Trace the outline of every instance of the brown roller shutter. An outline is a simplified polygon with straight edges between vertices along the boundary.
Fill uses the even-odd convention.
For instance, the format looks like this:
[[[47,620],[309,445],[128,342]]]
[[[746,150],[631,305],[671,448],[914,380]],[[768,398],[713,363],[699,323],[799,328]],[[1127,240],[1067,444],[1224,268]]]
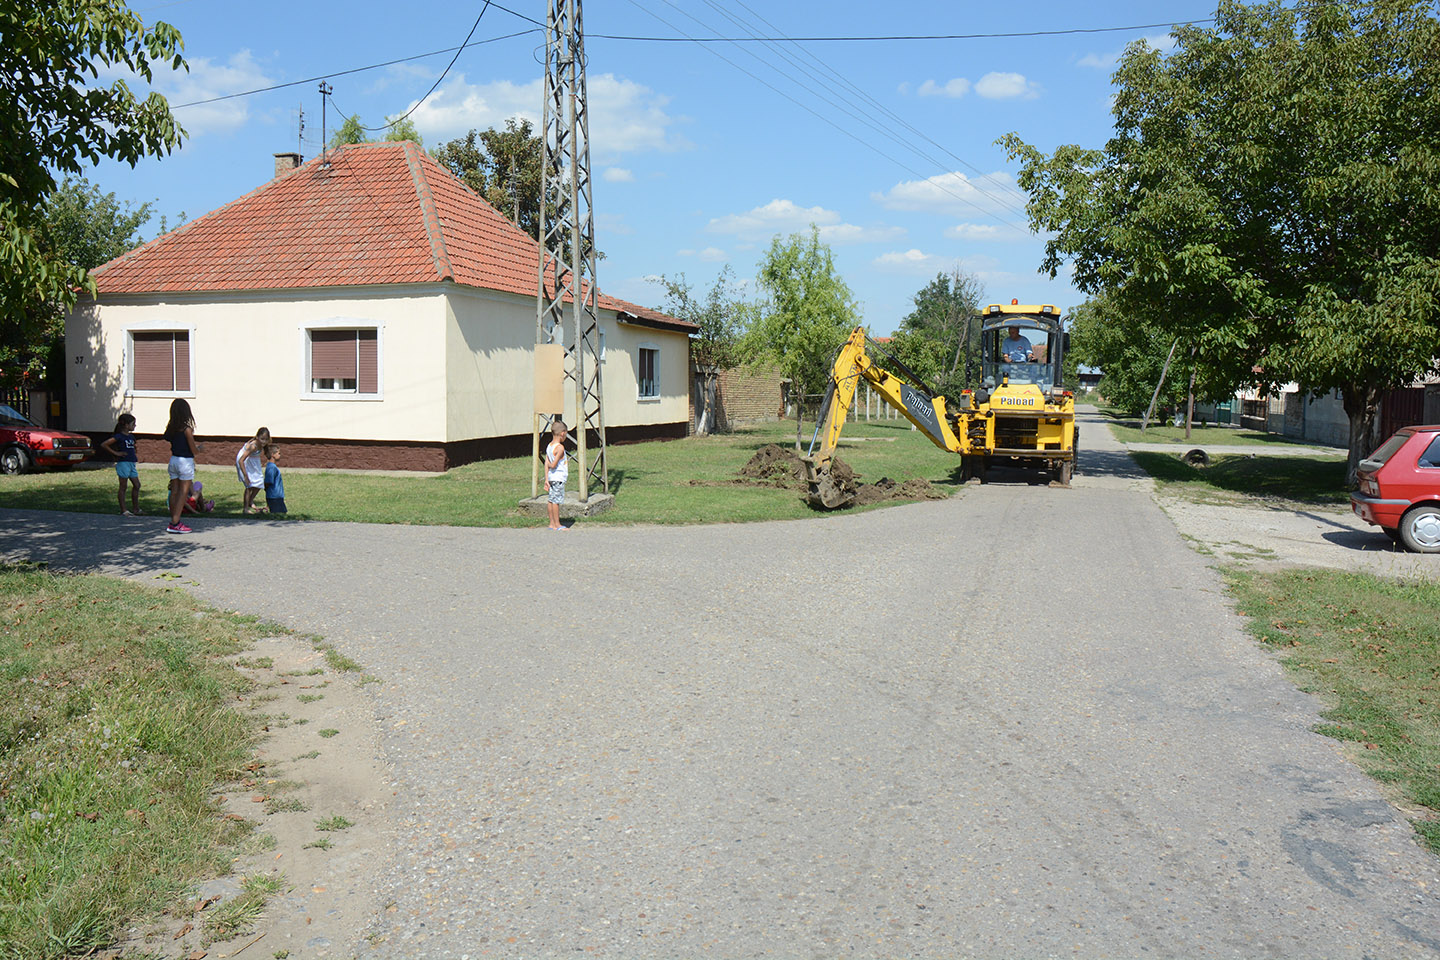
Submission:
[[[190,377],[190,346],[187,332],[173,334],[174,352],[173,358],[174,380],[174,389],[178,392],[189,392],[191,388]]]
[[[376,330],[358,330],[357,335],[358,376],[357,380],[358,394],[378,394],[378,339]]]
[[[175,377],[174,334],[170,332],[133,332],[132,337],[132,356],[133,364],[132,389],[138,391],[175,391]]]
[[[313,330],[310,335],[311,341],[311,378],[316,379],[357,379],[356,330]]]

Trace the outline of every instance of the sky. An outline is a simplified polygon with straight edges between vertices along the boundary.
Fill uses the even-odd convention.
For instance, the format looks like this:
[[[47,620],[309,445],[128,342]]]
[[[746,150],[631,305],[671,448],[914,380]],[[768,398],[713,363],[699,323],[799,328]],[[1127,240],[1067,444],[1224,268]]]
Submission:
[[[1053,279],[1039,272],[1045,238],[1029,231],[1017,171],[995,140],[1010,131],[1046,153],[1065,143],[1101,148],[1113,129],[1110,76],[1125,44],[1142,39],[1165,49],[1169,24],[1213,17],[1213,0],[1113,0],[1096,4],[1035,0],[1022,4],[913,0],[889,3],[819,0],[593,0],[584,7],[594,209],[602,291],[646,306],[664,307],[657,276],[683,277],[702,294],[727,263],[746,292],[772,239],[818,227],[873,336],[891,333],[913,308],[913,296],[938,274],[958,268],[979,278],[988,302],[1052,303],[1064,309],[1084,301],[1064,273]],[[156,72],[153,88],[167,96],[188,136],[180,150],[134,167],[106,161],[85,175],[122,202],[150,202],[156,214],[143,236],[215,209],[268,181],[276,152],[320,153],[323,125],[331,132],[350,113],[373,127],[408,111],[427,149],[519,116],[540,124],[544,67],[544,1],[520,0],[434,3],[190,0],[131,1],[147,24],[165,21],[181,30],[189,72]],[[796,38],[1055,33],[1027,36],[856,41],[693,42],[699,38]],[[319,77],[334,90],[322,112]],[[245,97],[227,95],[292,84]]]

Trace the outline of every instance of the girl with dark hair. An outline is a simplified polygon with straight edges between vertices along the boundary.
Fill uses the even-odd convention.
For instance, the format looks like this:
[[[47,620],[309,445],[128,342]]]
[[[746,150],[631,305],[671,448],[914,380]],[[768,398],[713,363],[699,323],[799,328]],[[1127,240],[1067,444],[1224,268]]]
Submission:
[[[191,528],[181,522],[184,506],[191,492],[195,476],[195,458],[204,446],[194,438],[195,423],[188,401],[177,397],[172,403],[164,437],[170,443],[171,453],[169,464],[169,500],[170,522],[166,533],[185,534],[191,533]]]
[[[140,488],[135,437],[136,418],[131,413],[124,413],[118,419],[111,436],[101,443],[101,448],[114,457],[118,483],[117,497],[121,515],[128,517],[141,515],[139,503]],[[131,485],[131,510],[125,508],[125,495],[127,485]]]

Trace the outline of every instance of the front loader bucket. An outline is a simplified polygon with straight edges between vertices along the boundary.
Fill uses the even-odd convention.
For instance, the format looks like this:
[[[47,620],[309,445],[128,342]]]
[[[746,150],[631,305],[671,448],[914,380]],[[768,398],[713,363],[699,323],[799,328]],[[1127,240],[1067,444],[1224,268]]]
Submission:
[[[805,465],[808,490],[807,499],[813,508],[831,510],[846,506],[855,499],[855,491],[837,481],[828,464],[818,465],[810,458],[801,458]]]

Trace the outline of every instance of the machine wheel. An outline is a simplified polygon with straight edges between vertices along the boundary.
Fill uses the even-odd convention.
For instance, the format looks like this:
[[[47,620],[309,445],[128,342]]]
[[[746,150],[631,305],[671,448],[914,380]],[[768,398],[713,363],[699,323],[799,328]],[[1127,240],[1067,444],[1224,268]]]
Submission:
[[[1071,473],[1078,475],[1080,472],[1079,468],[1080,444],[1080,429],[1078,423],[1074,428],[1072,447],[1072,458],[1070,462]]]
[[[1399,538],[1406,548],[1415,552],[1431,554],[1440,553],[1440,505],[1429,503],[1414,506],[1403,515],[1399,527]]]
[[[1064,461],[1061,465],[1058,472],[1058,478],[1061,485],[1065,487],[1070,487],[1074,466],[1073,461]]]
[[[21,447],[13,446],[0,451],[0,473],[7,475],[21,474],[29,471],[32,466],[32,461],[28,451]]]

